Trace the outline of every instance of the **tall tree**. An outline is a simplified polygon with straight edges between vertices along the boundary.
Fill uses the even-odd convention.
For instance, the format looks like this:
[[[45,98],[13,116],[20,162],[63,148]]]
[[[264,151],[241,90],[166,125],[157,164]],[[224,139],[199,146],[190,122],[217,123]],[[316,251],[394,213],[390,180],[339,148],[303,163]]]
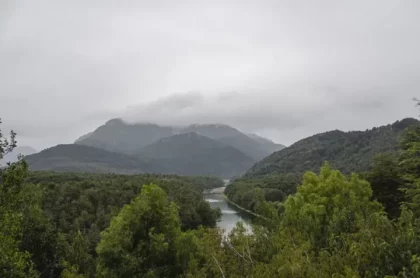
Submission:
[[[398,159],[395,155],[388,153],[385,153],[375,156],[371,171],[365,175],[371,186],[373,191],[373,198],[377,199],[384,207],[389,217],[394,219],[399,217],[400,212],[400,206],[404,199],[404,194],[401,189],[404,182],[401,176],[400,169],[398,163]]]
[[[168,201],[166,193],[162,189],[152,184],[143,186],[140,196],[136,197],[130,204],[124,206],[118,215],[112,219],[110,226],[101,234],[101,240],[96,249],[98,254],[97,275],[100,277],[175,277],[177,273],[176,266],[176,243],[181,232],[177,206],[173,203]]]
[[[37,273],[33,268],[33,264],[30,259],[32,255],[27,252],[19,250],[19,247],[23,234],[24,210],[30,199],[27,193],[23,189],[23,183],[28,170],[27,164],[20,159],[17,163],[10,164],[5,168],[1,170],[0,187],[0,277],[36,277]],[[9,138],[4,137],[0,128],[0,160],[7,153],[12,151],[16,144],[15,138],[16,134],[12,131]]]

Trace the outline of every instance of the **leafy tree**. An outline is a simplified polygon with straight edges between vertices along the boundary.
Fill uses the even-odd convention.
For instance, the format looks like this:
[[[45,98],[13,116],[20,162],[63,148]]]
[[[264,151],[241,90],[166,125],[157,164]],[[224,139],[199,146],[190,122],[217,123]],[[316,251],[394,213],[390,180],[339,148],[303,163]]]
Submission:
[[[125,205],[117,216],[113,218],[110,225],[105,231],[101,233],[101,240],[97,247],[98,258],[97,273],[100,277],[174,277],[176,273],[175,262],[176,264],[176,241],[180,234],[180,223],[178,215],[178,209],[175,203],[168,201],[166,193],[160,188],[152,184],[143,187],[140,195],[132,201],[129,205]]]
[[[64,260],[61,262],[65,268],[61,276],[64,278],[69,277],[91,277],[94,272],[93,265],[94,267],[94,262],[92,257],[89,253],[89,243],[82,233],[78,230],[73,237],[72,242],[67,248]]]
[[[305,174],[303,180],[302,185],[298,187],[296,194],[288,198],[284,203],[285,211],[284,220],[287,225],[300,231],[311,243],[314,248],[322,248],[326,247],[331,236],[337,236],[343,233],[350,233],[356,231],[358,227],[357,219],[365,219],[366,216],[374,212],[378,212],[382,210],[381,204],[371,201],[372,191],[368,183],[354,174],[348,178],[336,170],[332,170],[327,163],[321,170],[319,176],[310,172]]]
[[[24,211],[28,195],[23,189],[23,181],[27,172],[27,166],[25,162],[21,160],[10,165],[1,171],[0,192],[0,277],[36,277],[36,272],[33,268],[33,264],[30,259],[31,255],[28,252],[20,250],[19,247],[23,234]],[[12,130],[10,139],[5,138],[0,129],[0,160],[7,153],[13,150],[16,145],[15,134]]]
[[[399,168],[397,156],[388,153],[384,153],[376,156],[373,163],[372,170],[365,175],[366,180],[370,183],[373,191],[373,198],[377,199],[384,206],[387,213],[391,218],[398,218],[400,211],[400,205],[404,198],[404,194],[401,189],[404,182],[401,176],[401,172]]]
[[[420,126],[416,126],[415,128],[406,131],[405,135],[402,141],[402,147],[403,151],[400,158],[400,163],[404,179],[405,179],[406,183],[404,191],[405,191],[407,197],[407,201],[405,205],[414,212],[416,216],[420,217]]]

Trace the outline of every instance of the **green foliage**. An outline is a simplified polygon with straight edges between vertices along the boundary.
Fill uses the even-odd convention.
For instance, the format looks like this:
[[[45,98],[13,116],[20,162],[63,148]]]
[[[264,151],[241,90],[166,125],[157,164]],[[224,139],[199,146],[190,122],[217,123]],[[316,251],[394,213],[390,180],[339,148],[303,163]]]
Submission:
[[[172,201],[170,204],[164,191],[155,185],[143,186],[140,196],[134,199],[129,205],[125,205],[117,216],[113,218],[110,225],[105,231],[101,233],[101,240],[97,247],[98,258],[97,275],[100,277],[174,277],[176,274],[176,242],[181,232],[177,206]]]
[[[407,197],[404,205],[414,212],[418,218],[420,215],[420,127],[418,126],[411,130],[407,131],[404,137],[403,136],[402,147],[403,151],[400,158],[400,164],[403,173],[403,177],[406,181],[404,190]]]
[[[256,212],[260,206],[260,202],[258,198],[259,190],[260,189],[266,201],[275,203],[284,201],[288,195],[296,192],[296,187],[300,181],[300,175],[290,173],[288,174],[266,175],[266,176],[250,178],[243,178],[235,179],[232,183],[228,184],[225,190],[225,193],[230,200],[235,203],[246,209]]]
[[[389,217],[394,218],[398,218],[400,211],[400,205],[404,199],[404,195],[402,191],[402,187],[404,183],[404,180],[401,176],[401,170],[398,164],[398,159],[395,155],[387,153],[380,154],[375,157],[373,163],[372,170],[363,175],[366,180],[370,183],[373,191],[373,198],[379,201],[384,207]]]
[[[39,172],[32,172],[27,181],[42,185],[45,191],[44,210],[56,224],[60,232],[67,233],[79,231],[86,234],[93,245],[97,243],[99,232],[107,227],[111,217],[117,213],[122,206],[130,202],[140,191],[143,184],[156,183],[168,193],[170,199],[179,205],[179,211],[183,229],[195,228],[200,225],[215,226],[220,213],[211,209],[208,203],[203,200],[202,187],[207,187],[219,184],[219,179],[195,177],[183,177],[172,175],[157,175],[151,174],[135,175],[90,174]]]
[[[307,171],[317,171],[326,160],[331,164],[331,166],[347,174],[354,172],[370,171],[371,164],[374,157],[377,153],[391,152],[395,153],[399,148],[399,141],[401,136],[405,129],[418,123],[416,119],[407,118],[389,125],[371,129],[372,130],[344,132],[337,130],[314,135],[299,141],[289,147],[274,153],[256,164],[246,173],[246,177],[250,177],[274,174],[279,173],[303,173]]]
[[[376,156],[368,172],[348,175],[325,164],[318,172],[295,173],[281,172],[270,175],[238,178],[225,189],[229,198],[242,206],[259,213],[262,217],[253,223],[251,232],[240,222],[227,237],[215,225],[220,213],[203,200],[202,190],[222,185],[220,179],[151,174],[129,175],[38,172],[28,174],[28,166],[23,159],[3,169],[0,185],[0,273],[2,277],[253,277],[420,277],[420,128],[414,127],[403,136],[401,153],[393,152]],[[408,124],[404,121],[360,135],[353,143],[380,142],[373,152],[365,149],[368,157],[381,148],[384,138],[392,143],[393,134]],[[347,170],[364,166],[361,160],[361,165],[347,165]],[[386,137],[381,139],[374,132]]]
[[[36,272],[30,259],[32,255],[28,252],[19,248],[23,237],[24,229],[24,224],[27,220],[27,208],[31,208],[32,202],[29,193],[24,186],[23,181],[27,172],[27,164],[23,161],[19,161],[10,165],[1,171],[0,192],[0,277],[36,277]],[[16,144],[15,133],[11,131],[11,139],[4,138],[0,129],[0,159],[7,153],[13,150]]]
[[[300,231],[309,241],[314,248],[321,249],[326,247],[332,236],[339,236],[343,233],[351,233],[358,229],[358,223],[359,219],[364,219],[366,215],[381,211],[381,204],[370,201],[372,195],[372,191],[366,181],[362,180],[354,173],[349,179],[336,170],[332,170],[327,163],[321,170],[319,176],[310,172],[305,174],[303,180],[302,185],[298,187],[296,194],[289,197],[284,204],[285,209],[284,216],[284,220],[288,227]]]

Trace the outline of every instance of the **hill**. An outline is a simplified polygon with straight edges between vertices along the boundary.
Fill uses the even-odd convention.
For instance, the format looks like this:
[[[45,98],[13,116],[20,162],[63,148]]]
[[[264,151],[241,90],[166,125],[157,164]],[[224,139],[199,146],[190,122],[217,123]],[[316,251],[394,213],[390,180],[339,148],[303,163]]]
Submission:
[[[75,141],[76,144],[84,145],[104,149],[110,151],[133,155],[141,152],[141,149],[162,139],[176,134],[189,133],[194,132],[198,134],[223,143],[224,144],[235,148],[254,160],[255,162],[284,147],[283,145],[277,144],[265,138],[255,135],[250,136],[230,126],[222,124],[196,124],[185,127],[166,127],[147,123],[129,124],[120,119],[114,119],[109,121],[92,132],[82,136]]]
[[[270,174],[293,173],[302,173],[309,170],[313,171],[317,171],[325,161],[328,161],[332,167],[340,170],[346,173],[365,171],[369,169],[374,156],[379,153],[389,152],[393,152],[397,151],[400,137],[405,128],[411,125],[420,123],[416,120],[411,118],[407,118],[389,125],[378,127],[364,131],[355,131],[345,132],[338,130],[317,134],[299,141],[291,146],[274,153],[257,163],[246,173],[245,177],[252,177]]]
[[[67,145],[59,145],[42,151],[36,154],[30,155],[24,158],[28,163],[31,170],[50,170],[60,172],[81,172],[104,173],[135,174],[147,172],[150,173],[158,173],[165,172],[165,168],[161,165],[150,159],[146,159],[136,158],[122,154],[82,145],[72,144]]]
[[[140,151],[140,149],[164,137],[172,136],[173,132],[171,127],[165,127],[154,124],[145,123],[129,124],[120,119],[112,119],[89,134],[84,135],[75,141],[76,144],[89,146],[103,149],[114,152],[118,152],[128,154],[134,154]]]
[[[193,133],[185,133],[164,138],[144,148],[134,156],[127,155],[122,153],[112,152],[102,149],[78,144],[60,145],[47,149],[36,154],[30,155],[25,158],[29,165],[31,170],[48,170],[60,172],[79,172],[102,173],[130,174],[149,173],[155,173],[200,176],[213,176],[227,178],[242,174],[251,167],[254,161],[236,149],[209,138]]]
[[[164,138],[142,149],[139,155],[143,157],[149,157],[157,160],[168,168],[171,172],[184,175],[200,175],[217,176],[227,178],[242,174],[253,164],[253,160],[240,151],[232,147],[207,137],[193,132],[183,133]]]
[[[233,147],[239,150],[256,161],[257,161],[280,149],[276,144],[271,145],[269,140],[264,138],[266,141],[262,142],[262,136],[257,139],[253,138],[249,135],[245,134],[234,128],[226,125],[220,124],[200,124],[202,125],[194,124],[196,125],[191,125],[182,130],[181,132],[195,132],[199,134],[219,141],[225,144]]]

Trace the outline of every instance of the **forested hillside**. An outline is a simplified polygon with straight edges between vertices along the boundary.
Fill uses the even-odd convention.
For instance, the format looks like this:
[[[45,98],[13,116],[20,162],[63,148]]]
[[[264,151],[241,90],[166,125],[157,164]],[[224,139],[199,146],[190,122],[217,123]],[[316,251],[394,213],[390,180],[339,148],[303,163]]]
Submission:
[[[135,155],[128,155],[121,153],[107,151],[103,149],[77,144],[59,145],[26,157],[30,170],[47,170],[61,172],[110,173],[123,174],[155,173],[200,176],[211,176],[227,178],[243,174],[252,165],[254,161],[236,149],[209,138],[192,133],[187,133],[164,138],[142,149]]]
[[[79,172],[102,173],[133,174],[146,173],[165,173],[167,171],[163,165],[149,158],[134,157],[119,153],[111,152],[105,150],[87,146],[75,144],[70,144],[66,145],[60,145],[47,149],[35,154],[27,156],[25,159],[28,163],[31,170],[48,170],[62,172]]]
[[[407,118],[389,125],[379,127],[364,131],[344,132],[337,130],[319,134],[301,140],[287,148],[274,153],[256,164],[241,178],[235,180],[226,187],[226,193],[229,199],[247,209],[255,211],[256,204],[261,203],[261,195],[268,201],[275,202],[282,202],[291,193],[295,192],[297,185],[301,182],[303,174],[307,171],[316,171],[327,161],[334,168],[348,174],[352,172],[361,173],[373,185],[375,197],[383,203],[388,213],[394,216],[398,214],[398,205],[401,200],[401,192],[397,189],[402,180],[396,176],[395,172],[398,171],[395,160],[401,148],[401,140],[405,129],[416,126],[419,122],[411,118]],[[385,183],[387,190],[382,190]]]
[[[404,129],[414,124],[418,124],[417,120],[411,118],[407,118],[389,125],[374,128],[370,130],[345,132],[337,130],[322,133],[303,139],[288,147],[272,154],[264,159],[258,162],[246,173],[246,177],[260,176],[269,174],[290,173],[302,173],[306,171],[317,171],[325,161],[329,162],[331,166],[345,173],[365,171],[369,170],[373,159],[376,154],[387,152],[396,152],[399,147],[399,141]]]

